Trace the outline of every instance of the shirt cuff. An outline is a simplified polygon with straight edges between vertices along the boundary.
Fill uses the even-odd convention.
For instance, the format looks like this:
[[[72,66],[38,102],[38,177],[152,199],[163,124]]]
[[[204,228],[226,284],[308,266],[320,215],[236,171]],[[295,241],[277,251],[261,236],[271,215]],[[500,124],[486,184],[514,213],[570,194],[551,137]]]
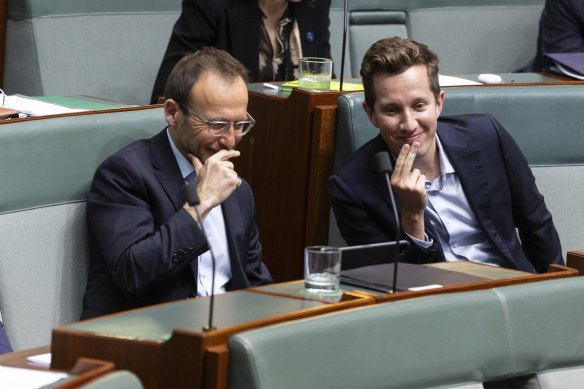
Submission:
[[[428,235],[425,232],[424,236],[424,240],[420,240],[406,233],[411,240],[418,246],[424,249],[429,249],[433,244],[433,239],[429,239]]]

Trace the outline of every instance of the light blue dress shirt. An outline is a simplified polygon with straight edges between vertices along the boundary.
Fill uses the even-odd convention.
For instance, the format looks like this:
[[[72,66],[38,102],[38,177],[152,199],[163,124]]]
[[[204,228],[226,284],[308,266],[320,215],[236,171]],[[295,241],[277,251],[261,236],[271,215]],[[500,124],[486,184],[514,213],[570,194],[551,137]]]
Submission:
[[[426,188],[428,199],[426,210],[428,217],[442,247],[446,261],[454,261],[465,260],[494,265],[501,263],[498,253],[480,225],[471,208],[454,169],[442,147],[439,137],[436,135],[440,166],[440,176],[432,181],[426,181]],[[432,245],[432,241],[421,241],[414,238],[415,243],[427,248]]]
[[[214,294],[225,292],[225,285],[231,280],[232,276],[225,224],[221,207],[219,204],[209,212],[203,221],[203,226],[211,249],[215,257],[216,266]],[[212,276],[212,259],[211,252],[207,251],[198,257],[197,296],[206,296],[211,294]],[[175,145],[167,128],[167,134],[173,153],[178,164],[185,183],[188,176],[195,173],[194,168],[190,162],[180,152]]]

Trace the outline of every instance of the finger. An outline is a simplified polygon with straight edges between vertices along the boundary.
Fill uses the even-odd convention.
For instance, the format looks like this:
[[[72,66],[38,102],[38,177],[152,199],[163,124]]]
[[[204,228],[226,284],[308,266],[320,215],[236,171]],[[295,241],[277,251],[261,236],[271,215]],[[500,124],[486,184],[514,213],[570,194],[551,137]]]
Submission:
[[[409,149],[407,154],[404,160],[403,169],[403,170],[408,172],[412,171],[412,168],[419,149],[420,145],[418,142],[414,142]]]
[[[408,144],[404,144],[401,149],[395,164],[394,171],[394,172],[397,176],[401,176],[403,173],[404,167],[404,163],[407,155],[408,155],[410,147]],[[407,171],[409,174],[409,169]]]
[[[232,150],[222,149],[216,153],[211,157],[209,158],[213,158],[219,160],[228,160],[232,158],[235,158],[240,156],[240,151],[236,150]]]

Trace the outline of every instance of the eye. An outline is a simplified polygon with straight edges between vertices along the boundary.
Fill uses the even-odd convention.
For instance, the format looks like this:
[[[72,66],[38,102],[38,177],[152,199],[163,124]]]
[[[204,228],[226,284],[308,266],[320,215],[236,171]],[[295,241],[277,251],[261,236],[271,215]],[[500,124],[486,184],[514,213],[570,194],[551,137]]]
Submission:
[[[235,122],[233,125],[234,130],[238,132],[241,132],[248,123],[249,122]]]
[[[400,111],[396,108],[398,107],[390,106],[389,107],[385,107],[383,110],[383,113],[389,116],[392,116],[398,113]]]
[[[415,104],[414,107],[415,110],[420,111],[424,110],[426,108],[427,104],[423,102],[419,102]]]
[[[220,121],[212,121],[214,122],[209,122],[209,126],[212,131],[223,131],[229,124],[228,122]]]

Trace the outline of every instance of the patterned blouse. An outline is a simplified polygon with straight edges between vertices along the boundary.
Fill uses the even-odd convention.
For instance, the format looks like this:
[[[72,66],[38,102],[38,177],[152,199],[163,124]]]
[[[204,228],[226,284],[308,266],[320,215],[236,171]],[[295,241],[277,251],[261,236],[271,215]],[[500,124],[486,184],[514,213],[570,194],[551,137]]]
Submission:
[[[302,56],[302,52],[299,29],[296,21],[289,6],[279,21],[277,28],[276,45],[272,47],[269,35],[263,22],[261,26],[259,45],[259,82],[274,81],[286,81],[298,79],[298,70],[299,60]]]

